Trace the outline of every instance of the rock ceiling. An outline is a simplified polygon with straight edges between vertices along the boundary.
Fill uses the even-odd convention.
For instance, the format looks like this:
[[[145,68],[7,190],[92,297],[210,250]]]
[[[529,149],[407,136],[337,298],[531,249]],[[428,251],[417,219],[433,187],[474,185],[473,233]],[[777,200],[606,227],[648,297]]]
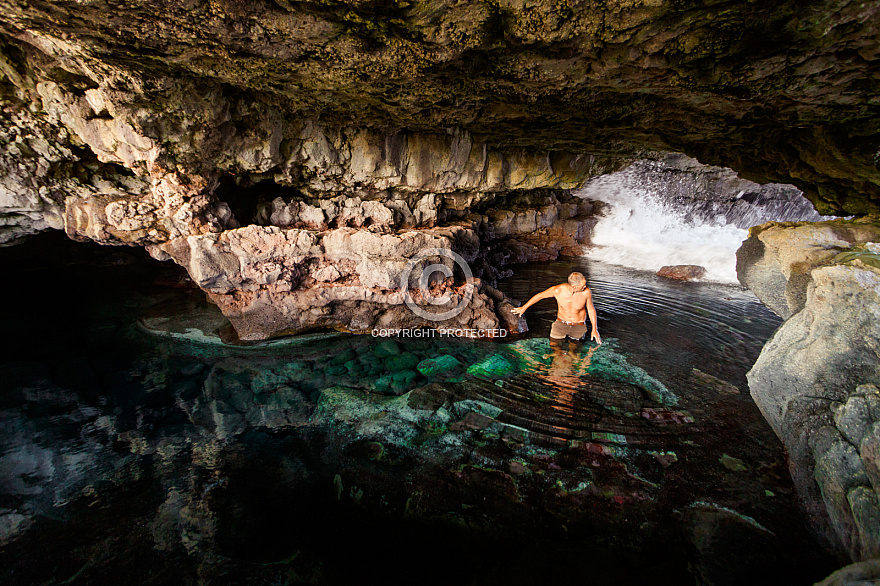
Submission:
[[[880,3],[841,0],[804,2],[611,0],[255,1],[232,0],[128,1],[113,0],[31,1],[1,0],[0,9],[0,71],[5,99],[37,104],[50,123],[67,129],[102,160],[157,178],[156,167],[200,177],[193,188],[203,192],[219,173],[273,173],[292,186],[312,180],[289,164],[292,135],[300,136],[307,124],[318,124],[336,147],[359,139],[351,129],[366,131],[381,148],[383,137],[405,134],[410,142],[427,141],[420,157],[429,157],[437,138],[456,132],[478,147],[498,152],[499,168],[517,169],[524,152],[548,161],[556,179],[520,183],[506,176],[499,184],[511,187],[566,186],[634,157],[660,151],[683,151],[704,163],[729,166],[751,180],[796,183],[824,214],[877,214],[880,203]],[[544,172],[527,163],[525,174],[538,178]],[[393,162],[394,152],[381,152],[379,159]]]

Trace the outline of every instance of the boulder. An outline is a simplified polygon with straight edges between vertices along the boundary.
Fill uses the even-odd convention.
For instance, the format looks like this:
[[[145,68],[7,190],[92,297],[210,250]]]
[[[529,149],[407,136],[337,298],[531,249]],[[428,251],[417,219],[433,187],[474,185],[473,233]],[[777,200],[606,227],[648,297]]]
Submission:
[[[687,281],[696,280],[702,278],[706,272],[706,268],[696,265],[674,265],[672,266],[664,266],[655,274],[660,277],[683,281]]]
[[[855,563],[849,565],[836,571],[822,581],[815,584],[815,586],[865,586],[874,585],[880,583],[880,558],[866,561]]]
[[[785,320],[801,310],[805,306],[807,286],[811,283],[811,270],[830,263],[835,256],[857,244],[873,242],[880,242],[880,222],[866,218],[857,220],[834,220],[826,222],[769,222],[750,229],[748,238],[737,252],[737,276],[741,283],[752,290],[762,302]]]
[[[828,547],[856,561],[877,556],[880,531],[880,510],[877,505],[878,471],[877,429],[880,418],[880,397],[876,386],[880,379],[880,269],[858,258],[867,240],[880,237],[880,226],[866,219],[856,222],[836,220],[817,224],[769,224],[755,228],[738,253],[738,269],[742,279],[765,303],[787,319],[768,342],[747,376],[752,397],[788,450],[794,481],[803,505]]]
[[[455,282],[455,270],[466,276],[469,270],[467,258],[473,258],[480,244],[473,230],[460,225],[383,235],[365,229],[341,228],[324,232],[253,225],[242,228],[171,240],[150,249],[172,258],[187,269],[190,275],[231,322],[241,340],[257,340],[324,327],[359,333],[417,329],[425,327],[445,328],[455,335],[493,337],[526,331],[525,321],[509,312],[513,306],[505,296],[478,279]]]

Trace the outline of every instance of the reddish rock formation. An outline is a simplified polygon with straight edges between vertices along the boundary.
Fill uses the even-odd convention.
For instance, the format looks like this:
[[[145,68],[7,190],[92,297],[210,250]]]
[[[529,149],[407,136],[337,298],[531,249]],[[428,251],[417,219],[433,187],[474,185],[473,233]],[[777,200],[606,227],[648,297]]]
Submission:
[[[693,265],[674,265],[672,266],[663,266],[656,274],[657,276],[676,280],[687,281],[700,279],[705,275],[706,271],[704,267]]]

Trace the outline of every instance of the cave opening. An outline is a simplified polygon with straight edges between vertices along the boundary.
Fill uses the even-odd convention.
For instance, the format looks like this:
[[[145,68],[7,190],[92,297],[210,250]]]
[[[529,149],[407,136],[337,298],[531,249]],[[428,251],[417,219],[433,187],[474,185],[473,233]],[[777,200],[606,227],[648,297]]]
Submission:
[[[298,188],[282,184],[270,179],[256,178],[246,175],[224,175],[219,178],[214,194],[218,200],[227,203],[235,219],[241,227],[256,224],[264,225],[268,223],[268,217],[271,213],[271,204],[277,197],[287,202],[294,200],[303,200],[306,196]]]

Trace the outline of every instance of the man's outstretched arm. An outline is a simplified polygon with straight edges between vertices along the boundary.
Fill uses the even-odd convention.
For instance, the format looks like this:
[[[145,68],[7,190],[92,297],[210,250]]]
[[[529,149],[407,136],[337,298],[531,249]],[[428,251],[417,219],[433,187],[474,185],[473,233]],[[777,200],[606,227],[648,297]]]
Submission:
[[[599,335],[597,324],[598,324],[596,311],[593,303],[591,290],[587,289],[586,291],[587,295],[585,304],[589,318],[592,327],[591,340],[595,340],[598,344],[602,344],[600,333]]]
[[[555,297],[560,286],[557,285],[537,294],[530,298],[526,304],[520,307],[512,309],[512,313],[521,316],[527,309],[540,300]]]

